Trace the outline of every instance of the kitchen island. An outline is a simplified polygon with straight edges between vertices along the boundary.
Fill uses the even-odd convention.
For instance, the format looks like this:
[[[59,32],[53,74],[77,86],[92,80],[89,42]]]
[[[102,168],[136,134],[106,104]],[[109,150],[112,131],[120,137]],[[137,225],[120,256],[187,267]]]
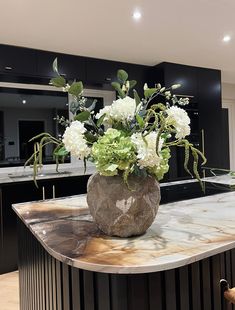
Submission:
[[[224,302],[221,296],[219,280],[225,277],[233,286],[235,281],[235,192],[221,194],[171,203],[161,205],[154,223],[143,236],[119,239],[105,236],[96,226],[91,219],[86,202],[86,196],[82,195],[59,199],[19,204],[12,206],[19,217],[19,252],[20,294],[21,310],[33,309],[96,310],[179,310],[224,309]]]

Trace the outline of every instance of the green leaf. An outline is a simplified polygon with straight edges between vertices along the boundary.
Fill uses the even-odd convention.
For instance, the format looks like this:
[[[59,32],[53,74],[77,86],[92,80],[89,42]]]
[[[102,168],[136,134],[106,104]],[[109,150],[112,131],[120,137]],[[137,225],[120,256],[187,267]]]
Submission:
[[[80,96],[83,90],[83,84],[80,80],[79,82],[73,82],[68,91],[68,93],[75,96],[76,98],[77,96],[78,98],[79,94]]]
[[[90,115],[90,112],[88,111],[84,111],[80,113],[75,116],[74,119],[75,120],[82,122],[83,122],[89,119]]]
[[[58,71],[58,62],[56,57],[53,62],[53,70],[56,74],[60,76],[59,72]]]
[[[117,71],[117,78],[124,83],[125,82],[127,81],[128,77],[128,73],[124,70],[121,69]]]
[[[106,115],[106,113],[102,115],[97,121],[97,127],[100,127],[101,126]]]
[[[87,141],[92,143],[96,141],[97,141],[97,137],[90,133],[91,132],[86,131],[84,134],[85,137]]]
[[[136,90],[133,90],[134,98],[136,102],[136,106],[138,106],[139,105],[141,101],[139,96]]]
[[[137,81],[135,80],[131,80],[129,81],[130,89],[134,87],[137,83]]]
[[[152,96],[157,90],[156,88],[149,88],[145,90],[144,89],[144,94],[145,98],[148,98]]]
[[[122,99],[125,98],[125,93],[122,91],[120,83],[116,82],[112,82],[111,84],[116,91],[117,91],[119,95]]]
[[[65,148],[64,146],[60,148],[55,150],[54,153],[55,156],[65,156],[69,154],[69,153]]]
[[[136,118],[136,119],[141,129],[142,128],[143,128],[145,124],[143,118],[139,115],[137,113]]]
[[[50,80],[50,84],[56,87],[65,87],[66,85],[66,81],[64,77],[60,76],[53,78]]]

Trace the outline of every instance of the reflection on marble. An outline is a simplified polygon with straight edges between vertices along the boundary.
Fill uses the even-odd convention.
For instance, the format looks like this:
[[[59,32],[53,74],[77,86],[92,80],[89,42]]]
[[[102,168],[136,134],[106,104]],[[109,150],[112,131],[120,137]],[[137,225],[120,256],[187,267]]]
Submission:
[[[72,266],[88,270],[111,273],[143,273],[171,269],[186,265],[235,247],[235,192],[230,192],[217,195],[160,205],[159,211],[153,224],[143,236],[128,238],[116,238],[105,236],[94,224],[88,210],[85,195],[76,196],[60,199],[19,204],[13,206],[14,210],[48,252],[55,258]]]
[[[235,177],[232,176],[228,174],[224,175],[210,177],[207,177],[203,179],[202,180],[206,182],[219,184],[229,186],[227,187],[235,188]]]

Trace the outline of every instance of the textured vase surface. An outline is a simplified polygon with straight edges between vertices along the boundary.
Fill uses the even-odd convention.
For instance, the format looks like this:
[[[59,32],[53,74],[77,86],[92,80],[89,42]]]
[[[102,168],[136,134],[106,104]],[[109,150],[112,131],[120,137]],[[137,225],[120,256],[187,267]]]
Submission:
[[[106,177],[97,173],[90,177],[87,188],[87,201],[92,217],[100,229],[106,234],[110,236],[127,237],[144,234],[149,227],[150,227],[154,220],[157,213],[161,196],[159,183],[151,176],[144,177],[130,176],[128,179],[130,190],[124,182],[121,176]]]

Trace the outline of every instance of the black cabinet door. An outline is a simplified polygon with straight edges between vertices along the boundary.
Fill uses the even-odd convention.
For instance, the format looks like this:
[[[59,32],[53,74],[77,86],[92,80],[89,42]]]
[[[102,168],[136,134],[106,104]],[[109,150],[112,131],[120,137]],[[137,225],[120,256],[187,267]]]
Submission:
[[[2,186],[2,208],[1,213],[2,247],[0,253],[1,259],[0,270],[0,274],[13,271],[17,269],[17,217],[12,208],[12,204],[17,203],[35,200],[42,199],[40,190],[38,190],[32,182],[28,183],[11,184]]]
[[[52,67],[53,63],[53,62],[57,57],[59,73],[63,75],[68,79],[85,80],[85,59],[84,57],[69,55],[62,54],[58,53],[42,51],[37,51],[37,75],[41,77],[50,78],[54,76],[55,76],[55,74]]]
[[[141,99],[142,97],[143,99],[144,93],[143,88],[145,83],[147,83],[148,77],[148,73],[150,68],[148,66],[132,64],[129,64],[129,68],[128,72],[129,76],[128,79],[131,80],[136,80],[137,82],[136,86],[134,88],[138,93]],[[132,95],[133,95],[132,91],[131,94]]]
[[[174,93],[185,96],[189,96],[190,98],[192,95],[191,101],[196,101],[197,99],[197,68],[195,67],[177,64],[169,63],[165,63],[165,68],[164,72],[165,76],[165,86],[168,87],[174,84],[181,84],[181,87],[177,89]]]
[[[128,64],[126,63],[98,59],[88,58],[86,67],[87,69],[87,74],[86,79],[88,83],[103,84],[110,84],[112,80],[113,81],[117,80],[116,75],[117,77],[117,72],[120,68],[128,72]]]
[[[199,124],[201,132],[204,137],[204,143],[205,155],[207,158],[207,162],[206,166],[210,167],[221,168],[222,166],[222,158],[224,157],[224,153],[229,151],[223,149],[222,146],[223,133],[222,132],[222,119],[221,96],[221,72],[218,70],[198,68],[198,95],[199,99],[198,103],[199,111]]]
[[[55,197],[64,197],[74,195],[85,194],[87,191],[87,182],[89,178],[89,175],[83,175],[85,176],[71,177],[61,179],[57,179],[51,180],[51,184],[53,184],[54,185]]]
[[[36,73],[36,51],[31,49],[5,45],[0,45],[0,72],[5,73],[23,75],[21,76],[28,75],[35,75]]]

